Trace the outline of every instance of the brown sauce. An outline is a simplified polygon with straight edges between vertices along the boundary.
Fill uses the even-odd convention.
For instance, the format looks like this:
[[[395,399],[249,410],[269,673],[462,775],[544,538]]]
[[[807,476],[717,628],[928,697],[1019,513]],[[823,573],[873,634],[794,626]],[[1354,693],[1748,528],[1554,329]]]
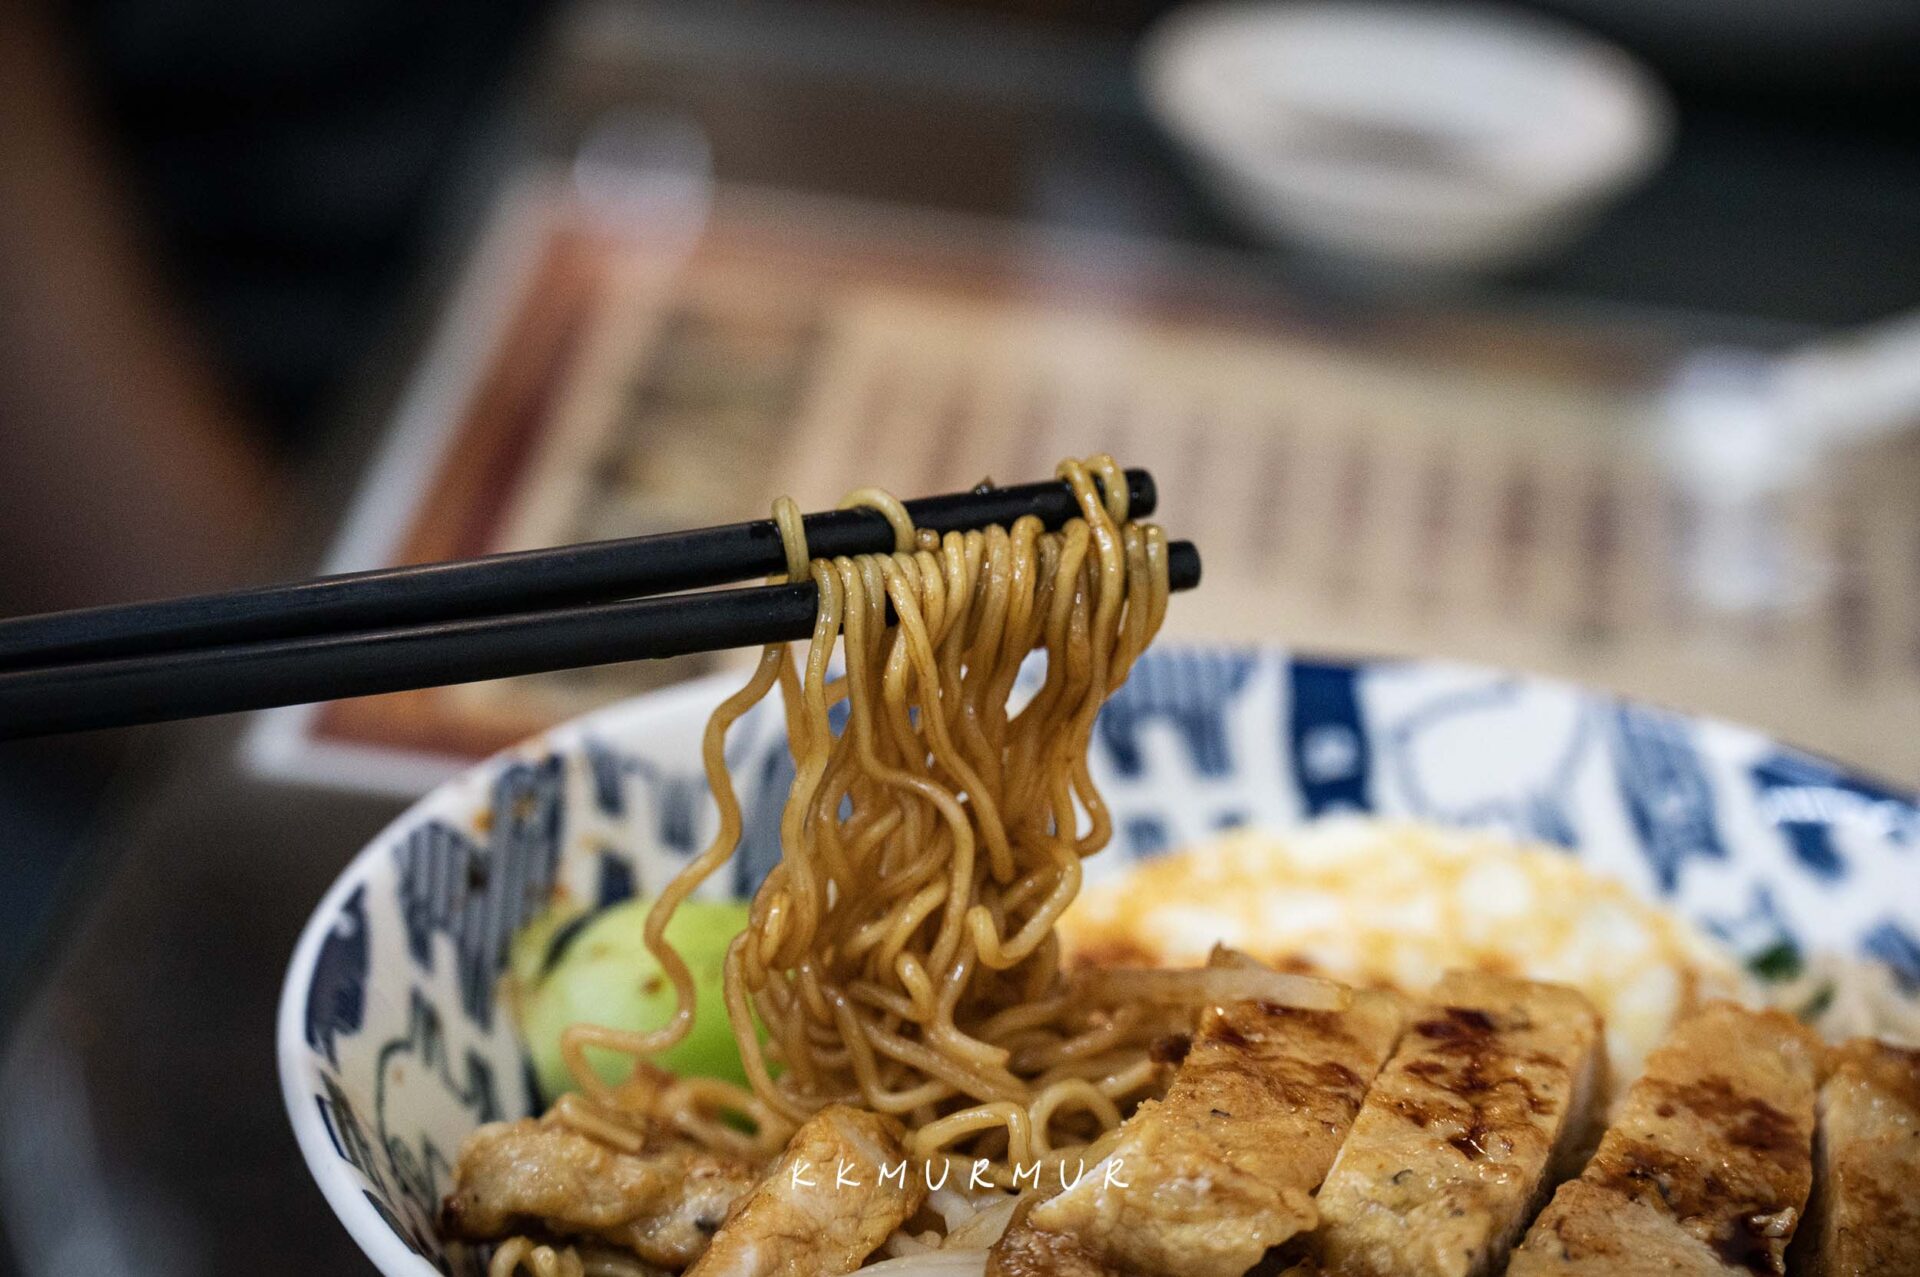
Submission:
[[[1685,1083],[1672,1083],[1650,1078],[1643,1083],[1662,1097],[1656,1113],[1664,1118],[1673,1116],[1677,1108],[1683,1108],[1718,1129],[1725,1142],[1777,1159],[1806,1150],[1807,1136],[1790,1116],[1762,1100],[1737,1092],[1726,1078],[1716,1076]]]
[[[1742,1268],[1757,1274],[1777,1274],[1781,1271],[1776,1258],[1777,1239],[1767,1235],[1764,1216],[1744,1215],[1733,1220],[1710,1240],[1709,1244],[1719,1258],[1729,1266]]]
[[[1496,1031],[1496,1023],[1484,1012],[1468,1008],[1449,1007],[1444,1009],[1441,1017],[1422,1021],[1414,1025],[1414,1031],[1421,1036],[1438,1041],[1463,1042],[1487,1038]]]
[[[1154,1039],[1148,1046],[1148,1056],[1154,1063],[1164,1065],[1176,1065],[1184,1061],[1192,1048],[1192,1035],[1185,1033],[1169,1033]]]
[[[1434,1121],[1458,1122],[1465,1128],[1446,1142],[1471,1162],[1488,1156],[1496,1122],[1492,1101],[1496,1094],[1506,1095],[1532,1113],[1544,1115],[1555,1112],[1555,1101],[1539,1094],[1530,1081],[1516,1070],[1522,1061],[1546,1066],[1560,1062],[1537,1054],[1522,1057],[1503,1049],[1496,1036],[1500,1026],[1485,1012],[1471,1008],[1449,1007],[1414,1024],[1411,1031],[1431,1044],[1424,1056],[1404,1064],[1403,1072],[1462,1103],[1434,1102],[1402,1097],[1387,1101],[1392,1112],[1423,1130]]]

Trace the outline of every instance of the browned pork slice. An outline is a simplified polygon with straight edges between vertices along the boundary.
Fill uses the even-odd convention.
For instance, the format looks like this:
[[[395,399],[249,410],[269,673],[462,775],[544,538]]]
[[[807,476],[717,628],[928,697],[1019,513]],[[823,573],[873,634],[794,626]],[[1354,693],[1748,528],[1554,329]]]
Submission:
[[[1376,1079],[1316,1199],[1321,1222],[1311,1244],[1325,1272],[1343,1277],[1478,1277],[1498,1270],[1556,1181],[1551,1171],[1588,1137],[1602,1058],[1599,1016],[1584,996],[1567,987],[1474,973],[1451,973],[1440,982]]]
[[[1508,1272],[1516,1277],[1544,1274],[1699,1274],[1703,1277],[1782,1273],[1785,1251],[1808,1200],[1818,1044],[1793,1018],[1778,1012],[1750,1012],[1726,1003],[1713,1003],[1681,1024],[1651,1058],[1581,1177],[1562,1186],[1514,1253]]]
[[[489,1240],[528,1230],[603,1239],[662,1267],[679,1269],[703,1253],[733,1203],[759,1179],[759,1167],[745,1159],[713,1152],[661,1127],[650,1131],[639,1153],[621,1152],[555,1121],[526,1119],[482,1126],[469,1137],[456,1160],[453,1187],[442,1207],[443,1232],[464,1240]]]
[[[836,1104],[825,1109],[802,1125],[761,1182],[739,1201],[688,1277],[825,1277],[852,1272],[921,1206],[927,1192],[923,1175],[906,1164],[901,1125],[887,1116]]]
[[[1111,1153],[1070,1188],[1032,1208],[1026,1227],[1074,1239],[1079,1257],[1117,1271],[1168,1277],[1240,1277],[1273,1247],[1312,1227],[1317,1219],[1312,1195],[1327,1171],[1373,1077],[1392,1048],[1403,1018],[1399,1000],[1386,994],[1357,992],[1344,1012],[1302,1011],[1257,1001],[1207,1009],[1164,1100],[1145,1102],[1125,1124]],[[1010,1234],[1001,1247],[1039,1244]]]
[[[1820,1093],[1813,1203],[1794,1245],[1795,1269],[1815,1277],[1891,1277],[1895,1274],[1920,1274],[1920,1051],[1901,1049],[1868,1039],[1858,1039],[1834,1050],[1828,1059],[1832,1070]]]

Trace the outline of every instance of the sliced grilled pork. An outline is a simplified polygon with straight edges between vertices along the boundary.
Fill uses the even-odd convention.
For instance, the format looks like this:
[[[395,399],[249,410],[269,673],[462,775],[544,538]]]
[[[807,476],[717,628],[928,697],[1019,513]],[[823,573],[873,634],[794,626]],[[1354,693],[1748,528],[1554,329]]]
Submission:
[[[1793,1247],[1794,1268],[1815,1277],[1891,1277],[1895,1274],[1920,1274],[1920,1051],[1901,1049],[1868,1039],[1858,1039],[1834,1050],[1829,1057],[1830,1073],[1820,1092],[1812,1209]]]
[[[1516,1277],[1562,1274],[1624,1275],[1649,1273],[1736,1277],[1783,1273],[1784,1254],[1808,1199],[1819,1043],[1791,1017],[1778,1012],[1750,1012],[1727,1003],[1713,1003],[1678,1026],[1665,1045],[1655,1051],[1581,1177],[1562,1186],[1514,1253],[1508,1272]]]
[[[901,1127],[893,1118],[837,1104],[826,1108],[803,1124],[763,1179],[739,1201],[688,1277],[829,1277],[854,1271],[924,1202],[927,1187],[917,1167],[906,1166]]]
[[[1316,1200],[1321,1220],[1312,1245],[1324,1271],[1341,1277],[1478,1277],[1499,1271],[1510,1250],[1558,1181],[1553,1174],[1588,1137],[1604,1058],[1598,1014],[1582,994],[1566,987],[1478,973],[1451,973],[1438,984],[1376,1079]]]
[[[1113,1151],[1073,1186],[1032,1209],[1024,1228],[1069,1238],[1074,1263],[1160,1277],[1240,1277],[1271,1249],[1313,1226],[1317,1218],[1312,1195],[1321,1183],[1375,1074],[1392,1048],[1402,1023],[1402,1005],[1389,995],[1357,992],[1347,1011],[1305,1011],[1252,1001],[1207,1009],[1164,1100],[1147,1102],[1128,1120]],[[1000,1248],[1028,1247],[1044,1252],[1044,1244],[1018,1235],[1013,1229]]]

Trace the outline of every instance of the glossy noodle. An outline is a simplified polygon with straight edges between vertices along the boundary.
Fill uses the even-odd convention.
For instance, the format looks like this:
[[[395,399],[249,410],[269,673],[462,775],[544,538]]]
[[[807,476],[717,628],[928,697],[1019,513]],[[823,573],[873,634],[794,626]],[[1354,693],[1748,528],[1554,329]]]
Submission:
[[[748,683],[715,711],[704,733],[704,765],[721,817],[713,840],[663,891],[646,920],[646,942],[677,991],[676,1013],[652,1033],[578,1025],[565,1032],[562,1051],[580,1090],[555,1107],[558,1119],[609,1145],[639,1139],[644,1118],[663,1120],[713,1147],[766,1155],[823,1106],[842,1101],[901,1118],[916,1157],[989,1158],[994,1182],[1008,1183],[1011,1164],[1087,1157],[1156,1076],[1147,1046],[1167,1023],[1147,1002],[1102,1001],[1069,989],[1054,925],[1081,887],[1081,861],[1109,841],[1111,820],[1087,772],[1087,748],[1097,712],[1160,627],[1169,597],[1166,540],[1160,528],[1128,521],[1126,480],[1110,457],[1061,465],[1081,514],[1054,533],[1035,520],[942,536],[913,528],[900,502],[870,489],[848,497],[885,513],[897,533],[895,553],[810,560],[793,503],[775,503],[791,579],[810,578],[820,595],[815,628],[798,660],[785,644],[767,647]],[[725,1007],[751,1086],[635,1070],[632,1081],[609,1087],[586,1065],[587,1048],[612,1048],[643,1061],[683,1039],[693,1022],[694,978],[664,937],[672,912],[734,854],[742,816],[723,758],[727,729],[778,685],[782,691],[795,774],[781,823],[782,856],[752,901],[750,922],[725,955]],[[1015,686],[1023,661],[1044,651],[1044,678],[1016,711]],[[846,702],[845,728],[835,732],[829,711]]]

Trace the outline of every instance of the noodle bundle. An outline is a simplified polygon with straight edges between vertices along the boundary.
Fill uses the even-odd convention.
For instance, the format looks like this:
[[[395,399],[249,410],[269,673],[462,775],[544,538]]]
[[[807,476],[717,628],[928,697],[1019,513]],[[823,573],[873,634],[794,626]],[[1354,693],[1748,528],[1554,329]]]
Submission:
[[[1126,479],[1109,456],[1060,465],[1081,514],[1053,533],[1035,519],[944,536],[913,528],[899,501],[869,489],[847,498],[885,513],[896,532],[896,552],[810,561],[792,501],[775,503],[792,580],[811,579],[819,594],[815,628],[798,665],[785,643],[767,647],[747,684],[715,710],[703,739],[704,765],[721,817],[713,841],[663,890],[646,919],[646,942],[676,990],[676,1013],[651,1033],[575,1024],[562,1037],[563,1054],[579,1088],[554,1113],[583,1132],[616,1145],[641,1115],[664,1120],[714,1147],[769,1154],[821,1107],[845,1102],[901,1118],[915,1156],[985,1158],[1003,1187],[1021,1167],[1083,1158],[1157,1076],[1147,1046],[1167,1021],[1145,1004],[1115,1006],[1068,987],[1054,925],[1080,889],[1083,859],[1107,843],[1112,823],[1086,769],[1094,717],[1161,625],[1169,596],[1166,540],[1160,528],[1128,521]],[[664,936],[672,912],[731,857],[742,832],[742,814],[723,759],[726,730],[779,685],[796,775],[781,820],[781,857],[753,899],[748,927],[729,946],[724,967],[725,1008],[751,1086],[669,1076],[640,1064],[629,1082],[609,1087],[586,1064],[588,1047],[625,1051],[641,1062],[683,1039],[693,1023],[694,978]],[[1016,713],[1010,705],[1023,660],[1045,653],[1044,680]],[[834,731],[829,712],[845,701],[845,728]]]

